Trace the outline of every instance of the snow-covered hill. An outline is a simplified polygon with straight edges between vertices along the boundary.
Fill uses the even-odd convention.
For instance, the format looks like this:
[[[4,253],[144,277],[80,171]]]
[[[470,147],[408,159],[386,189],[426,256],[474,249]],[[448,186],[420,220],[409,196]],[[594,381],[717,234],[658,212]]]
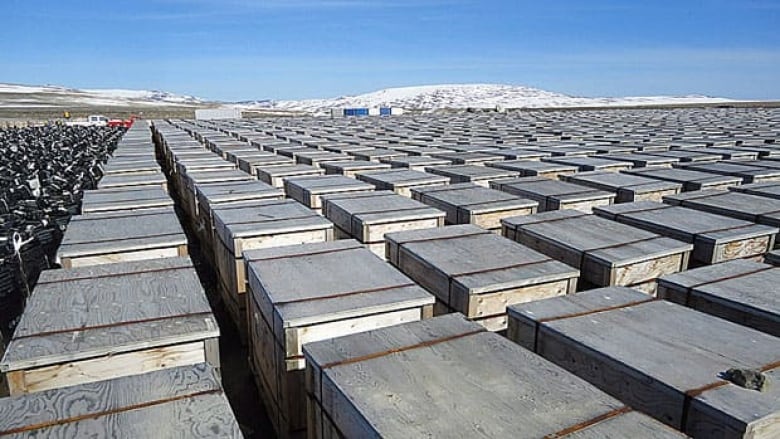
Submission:
[[[58,86],[32,86],[0,83],[0,107],[27,108],[65,108],[77,106],[144,107],[169,106],[201,106],[205,101],[195,97],[154,90],[98,89],[77,89]]]
[[[600,98],[576,97],[529,87],[497,84],[450,84],[395,88],[391,88],[355,96],[345,96],[327,99],[287,100],[262,102],[259,106],[251,103],[235,104],[244,108],[268,108],[319,113],[326,113],[330,108],[351,107],[375,107],[386,106],[422,110],[480,108],[494,108],[499,105],[505,108],[593,107],[713,103],[730,102],[730,99],[694,95],[684,96],[663,96]]]

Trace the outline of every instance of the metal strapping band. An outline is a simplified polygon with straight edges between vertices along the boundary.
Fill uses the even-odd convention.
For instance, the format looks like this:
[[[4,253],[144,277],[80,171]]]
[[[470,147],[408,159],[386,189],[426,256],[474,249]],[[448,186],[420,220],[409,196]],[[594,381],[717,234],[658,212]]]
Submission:
[[[324,300],[351,296],[355,295],[372,293],[417,286],[417,284],[413,283],[407,283],[398,285],[381,287],[348,292],[334,294],[323,296],[311,297],[273,303],[275,306],[282,305],[306,302]]]
[[[454,278],[473,275],[516,268],[532,265],[544,263],[557,260],[550,258],[545,258],[545,259],[514,264],[506,266],[485,269],[477,270],[470,272],[464,272],[452,274],[449,275],[450,278]]]
[[[177,270],[194,269],[194,265],[189,265],[187,266],[163,268],[129,272],[121,273],[113,273],[93,275],[86,277],[75,277],[49,281],[42,281],[37,283],[37,285],[42,285],[87,280],[106,278],[110,278],[127,276],[151,273],[151,274]]]
[[[415,349],[427,347],[480,333],[487,332],[484,328],[476,329],[476,330],[427,341],[415,344],[387,350],[361,356],[324,364],[319,368],[323,370],[338,366],[350,364],[365,361]]]
[[[177,232],[149,235],[138,236],[119,238],[120,237],[109,239],[97,240],[91,241],[65,242],[62,244],[69,245],[94,244],[114,242],[121,241],[138,239],[157,238],[180,235],[184,235],[183,230]]]
[[[586,421],[582,422],[548,435],[544,436],[544,439],[554,439],[561,438],[588,428],[596,424],[615,417],[628,413],[632,411],[631,407],[623,406]]]
[[[91,419],[118,414],[124,412],[146,408],[190,398],[212,394],[222,394],[222,389],[213,389],[156,400],[98,412],[74,416],[64,419],[60,419],[33,424],[2,431],[0,431],[0,436],[23,433],[81,421]]]
[[[247,262],[252,263],[252,262],[267,261],[277,260],[318,255],[348,251],[353,250],[365,249],[365,247],[361,245],[355,245],[357,246],[343,248],[329,249],[304,253],[299,253],[263,258],[258,258],[248,259]]]
[[[89,330],[104,329],[134,324],[147,323],[151,322],[205,315],[212,315],[212,310],[199,312],[157,317],[144,319],[132,320],[114,323],[73,328],[48,331],[25,335],[17,336],[13,337],[12,341],[29,338],[46,336],[74,332],[81,332]]]
[[[310,214],[304,216],[282,217],[277,217],[275,218],[264,215],[268,219],[261,219],[249,221],[236,222],[232,223],[226,223],[219,221],[226,227],[238,225],[257,224],[272,222],[294,220],[303,219],[320,218],[324,218],[312,211]],[[214,214],[218,220],[218,215],[215,213]],[[235,210],[241,209],[243,207],[239,207]],[[213,208],[211,212],[216,212]],[[234,210],[232,209],[225,209],[228,210]]]

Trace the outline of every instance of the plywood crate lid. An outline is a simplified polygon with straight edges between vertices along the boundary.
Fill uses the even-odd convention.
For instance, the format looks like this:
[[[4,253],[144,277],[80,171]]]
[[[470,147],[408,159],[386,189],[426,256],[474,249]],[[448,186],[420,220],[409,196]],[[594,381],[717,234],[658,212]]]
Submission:
[[[212,211],[217,235],[221,241],[229,250],[234,251],[234,240],[244,238],[300,231],[329,229],[333,227],[331,222],[305,206],[293,200],[286,199],[282,200],[259,200],[251,206],[233,207],[235,206],[223,207],[215,206]]]
[[[485,435],[491,437],[541,437],[569,432],[588,437],[603,437],[605,431],[613,431],[618,426],[608,423],[595,423],[595,419],[608,418],[630,429],[621,432],[631,434],[642,430],[651,432],[653,437],[683,437],[680,434],[642,415],[634,414],[631,419],[634,423],[621,423],[618,419],[629,412],[623,404],[573,375],[496,334],[485,332],[463,321],[462,317],[444,316],[430,320],[395,326],[368,334],[360,334],[329,341],[334,348],[347,350],[346,358],[328,363],[318,363],[313,356],[309,356],[320,372],[322,410],[329,415],[341,432],[348,437],[367,437],[373,435],[384,437],[460,437],[464,435]],[[316,344],[307,345],[307,353],[318,356]],[[375,398],[377,390],[395,398]],[[377,350],[365,343],[377,339]],[[368,387],[362,377],[371,377],[372,384]],[[384,352],[375,352],[385,346]],[[366,353],[363,357],[353,353]]]
[[[210,365],[202,364],[172,368],[136,375],[0,399],[0,435],[16,434],[20,437],[30,435],[45,437],[89,436],[106,437],[164,437],[170,435],[184,435],[188,437],[212,437],[239,438],[243,437],[220,383],[217,373]]]
[[[274,326],[284,328],[307,325],[384,312],[433,304],[434,298],[399,271],[375,255],[355,240],[341,240],[329,242],[246,251],[242,254],[246,262],[249,285],[267,321],[274,322]]]
[[[187,258],[174,258],[168,261],[140,261],[86,268],[66,269],[46,276],[30,298],[0,366],[5,371],[54,364],[64,362],[217,337],[219,330],[196,272]]]
[[[58,255],[62,258],[105,254],[138,250],[145,250],[183,245],[187,245],[187,239],[172,208],[152,209],[140,211],[124,211],[88,214],[73,217],[64,236]]]

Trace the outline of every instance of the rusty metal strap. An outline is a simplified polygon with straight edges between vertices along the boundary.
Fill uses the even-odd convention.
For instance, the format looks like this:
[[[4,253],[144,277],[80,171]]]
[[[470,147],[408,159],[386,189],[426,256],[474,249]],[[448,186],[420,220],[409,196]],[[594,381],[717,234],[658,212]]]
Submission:
[[[264,215],[267,219],[260,219],[248,221],[244,221],[231,223],[227,223],[221,222],[226,227],[234,226],[236,225],[259,224],[263,223],[283,221],[304,219],[319,218],[323,218],[312,211],[310,214],[303,216],[281,217],[276,217],[276,218]],[[213,213],[211,214],[215,215],[216,219],[220,219]],[[213,208],[212,212],[216,212]]]
[[[145,319],[131,320],[114,323],[89,326],[85,326],[73,328],[41,332],[33,334],[18,336],[13,337],[12,341],[29,338],[40,337],[59,334],[75,332],[81,332],[91,330],[112,328],[126,325],[146,323],[160,321],[204,315],[210,315],[213,313],[210,310],[196,313],[186,313],[174,315],[149,318]]]
[[[416,286],[418,284],[412,283],[389,286],[353,291],[322,296],[311,297],[278,302],[274,302],[275,306],[299,303],[316,301],[332,299],[352,296],[362,294],[366,294],[391,290],[412,287]]]
[[[469,272],[464,272],[452,274],[448,275],[452,279],[459,277],[469,276],[474,275],[498,271],[511,269],[538,264],[554,261],[557,260],[550,258],[546,258],[544,259],[520,263],[499,267],[477,270]]]
[[[263,261],[270,261],[274,260],[287,259],[310,256],[320,255],[325,254],[338,253],[347,251],[365,249],[365,247],[361,245],[357,245],[353,247],[338,248],[334,249],[328,249],[303,253],[297,253],[285,255],[276,256],[264,258],[254,258],[246,260],[249,263]]]
[[[364,355],[347,359],[336,361],[322,365],[319,369],[323,370],[338,366],[356,363],[382,357],[396,353],[404,352],[415,349],[433,346],[442,343],[466,337],[487,331],[483,327],[475,330],[427,341],[422,342],[415,344]]]
[[[37,285],[42,285],[87,280],[107,278],[111,278],[127,276],[143,274],[151,274],[171,271],[191,269],[194,270],[194,265],[187,265],[189,266],[172,267],[137,271],[121,273],[98,274],[85,277],[74,277],[58,280],[37,282]]]
[[[69,242],[64,242],[63,245],[74,245],[93,244],[97,244],[113,242],[138,239],[157,238],[172,236],[184,235],[184,230],[171,233],[166,233],[151,235],[136,236],[132,237],[117,238],[98,240],[91,241]]]
[[[538,320],[538,324],[541,324],[553,321],[584,316],[597,313],[609,311],[631,307],[647,303],[662,300],[651,296],[650,298],[607,307],[590,310],[562,315]]]
[[[222,389],[212,389],[171,397],[126,406],[87,414],[73,416],[63,419],[51,420],[0,431],[0,436],[10,435],[34,431],[66,424],[68,424],[101,417],[113,415],[133,410],[137,410],[195,397],[213,394],[222,394]]]
[[[591,216],[592,214],[582,213],[575,216],[571,216],[559,218],[544,220],[546,219],[539,219],[535,221],[531,222],[526,222],[522,224],[514,226],[516,230],[522,229],[525,226],[533,225],[538,224],[547,224],[569,220],[581,218],[587,216]]]
[[[586,429],[594,425],[612,418],[631,412],[631,408],[623,405],[622,407],[615,409],[585,421],[563,429],[551,434],[544,436],[544,439],[555,439],[562,438],[569,435]]]

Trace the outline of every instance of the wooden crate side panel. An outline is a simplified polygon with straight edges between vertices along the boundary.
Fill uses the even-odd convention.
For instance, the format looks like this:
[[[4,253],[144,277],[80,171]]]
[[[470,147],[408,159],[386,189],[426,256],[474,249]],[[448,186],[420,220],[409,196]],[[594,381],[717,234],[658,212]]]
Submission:
[[[62,258],[62,264],[64,268],[72,268],[89,266],[143,260],[174,257],[186,255],[186,246],[184,246],[184,254],[179,246],[177,246],[167,248],[116,253],[91,256],[75,257]]]
[[[11,395],[16,395],[116,378],[123,376],[140,374],[167,368],[202,363],[206,361],[204,342],[200,341],[131,352],[32,369],[22,370],[9,373],[9,383]]]

